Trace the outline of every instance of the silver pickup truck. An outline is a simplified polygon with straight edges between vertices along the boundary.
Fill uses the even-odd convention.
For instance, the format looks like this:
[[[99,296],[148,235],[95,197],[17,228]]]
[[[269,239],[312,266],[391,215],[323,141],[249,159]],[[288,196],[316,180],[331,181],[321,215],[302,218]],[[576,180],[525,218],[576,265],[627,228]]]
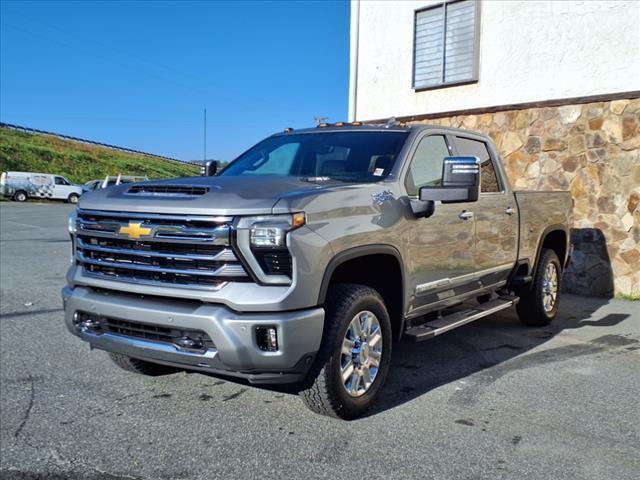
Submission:
[[[570,256],[571,197],[568,192],[513,192],[491,139],[473,132],[426,126],[336,124],[276,134],[253,146],[217,175],[121,185],[83,195],[78,208],[68,219],[74,248],[63,296],[67,329],[96,348],[108,351],[115,364],[129,371],[153,375],[179,368],[243,378],[254,384],[292,384],[309,408],[321,414],[352,419],[370,407],[384,384],[396,340],[425,340],[514,305],[523,323],[546,326],[557,314],[562,273]]]

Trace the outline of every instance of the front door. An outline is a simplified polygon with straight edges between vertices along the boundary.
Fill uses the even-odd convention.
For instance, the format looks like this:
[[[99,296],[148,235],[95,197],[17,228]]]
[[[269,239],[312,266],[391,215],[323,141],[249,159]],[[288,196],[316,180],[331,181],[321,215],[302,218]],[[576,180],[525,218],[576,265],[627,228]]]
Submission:
[[[412,296],[407,314],[413,316],[425,312],[436,304],[441,305],[469,290],[475,268],[475,247],[474,243],[475,219],[471,213],[475,210],[475,203],[437,204],[433,215],[427,218],[412,218],[406,230],[404,241],[407,250],[406,261],[408,283]],[[417,198],[420,188],[424,186],[435,186],[441,183],[443,159],[452,154],[451,142],[452,138],[447,135],[430,132],[419,140],[415,148],[410,165],[405,177],[405,185],[409,198]]]
[[[52,198],[57,199],[67,199],[71,193],[75,191],[70,183],[64,177],[60,176],[54,176],[54,186]]]

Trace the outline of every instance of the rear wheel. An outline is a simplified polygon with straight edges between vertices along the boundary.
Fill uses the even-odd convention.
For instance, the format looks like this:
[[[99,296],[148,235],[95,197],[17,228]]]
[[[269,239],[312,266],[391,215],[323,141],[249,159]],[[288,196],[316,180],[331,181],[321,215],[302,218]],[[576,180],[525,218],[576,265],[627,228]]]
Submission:
[[[73,194],[70,194],[67,200],[67,202],[73,204],[77,204],[79,200],[79,195],[75,193],[71,193]]]
[[[22,191],[17,191],[14,195],[13,199],[16,201],[20,202],[24,202],[26,201],[28,197],[26,192]]]
[[[529,289],[518,292],[520,297],[520,301],[516,306],[517,312],[522,323],[532,326],[544,326],[550,324],[556,316],[558,311],[560,296],[561,264],[555,252],[550,249],[544,249],[541,253],[533,280]]]
[[[119,367],[129,372],[151,376],[156,376],[174,373],[178,370],[177,369],[163,365],[153,363],[137,359],[124,355],[116,353],[109,353],[111,360]]]
[[[378,292],[366,286],[350,284],[338,284],[330,290],[327,300],[324,338],[314,366],[309,375],[307,388],[299,392],[307,407],[316,413],[346,419],[352,419],[364,413],[375,401],[384,383],[390,364],[392,338],[390,320],[385,304]]]

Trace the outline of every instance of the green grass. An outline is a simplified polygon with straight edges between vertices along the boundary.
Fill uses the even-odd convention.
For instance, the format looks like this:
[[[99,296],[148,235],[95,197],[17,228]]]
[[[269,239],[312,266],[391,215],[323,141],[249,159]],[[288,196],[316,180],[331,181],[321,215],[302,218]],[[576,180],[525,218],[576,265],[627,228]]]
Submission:
[[[619,294],[615,297],[622,300],[635,302],[636,301],[640,301],[640,295],[634,294]]]
[[[0,128],[0,171],[22,171],[61,174],[74,183],[83,183],[90,180],[103,178],[107,175],[128,175],[147,176],[151,179],[168,178],[198,175],[198,168],[193,165],[171,162],[149,156],[129,153],[98,146],[84,144],[47,135],[26,133],[6,128]]]

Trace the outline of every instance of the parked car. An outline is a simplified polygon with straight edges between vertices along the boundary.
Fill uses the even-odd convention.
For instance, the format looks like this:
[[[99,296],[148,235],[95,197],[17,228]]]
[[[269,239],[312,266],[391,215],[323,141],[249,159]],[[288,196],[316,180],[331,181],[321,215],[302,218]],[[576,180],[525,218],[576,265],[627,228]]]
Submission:
[[[368,126],[339,124],[272,135],[237,158],[219,175],[122,185],[85,195],[69,223],[75,251],[63,293],[67,329],[96,348],[107,350],[116,364],[133,373],[154,374],[176,367],[239,377],[256,384],[294,383],[307,406],[317,413],[343,418],[360,416],[377,398],[390,368],[393,342],[403,337],[421,342],[515,305],[522,323],[538,326],[550,324],[558,312],[561,276],[570,256],[571,197],[568,192],[513,192],[495,146],[489,137],[468,131],[423,125],[403,126],[395,124]]]
[[[3,172],[0,176],[0,194],[5,197],[9,197],[18,202],[23,202],[30,198],[53,199],[64,200],[73,204],[77,203],[83,192],[82,187],[73,184],[63,176],[45,173],[25,172]]]
[[[83,186],[83,192],[86,192],[109,187],[126,183],[140,182],[150,180],[145,176],[135,176],[119,175],[117,176],[106,176],[105,179],[99,180],[93,180],[86,182]]]

